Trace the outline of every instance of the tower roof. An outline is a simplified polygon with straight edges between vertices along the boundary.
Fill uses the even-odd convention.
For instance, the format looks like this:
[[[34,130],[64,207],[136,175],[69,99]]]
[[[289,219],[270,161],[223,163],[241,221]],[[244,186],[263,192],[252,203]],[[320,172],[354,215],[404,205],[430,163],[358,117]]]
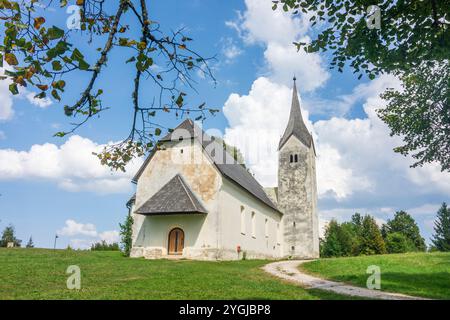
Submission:
[[[312,142],[312,138],[303,120],[301,112],[300,105],[297,92],[296,83],[296,78],[294,77],[293,91],[291,107],[289,119],[287,126],[283,135],[279,143],[279,151],[292,135],[296,137],[304,144],[308,147],[310,147]]]

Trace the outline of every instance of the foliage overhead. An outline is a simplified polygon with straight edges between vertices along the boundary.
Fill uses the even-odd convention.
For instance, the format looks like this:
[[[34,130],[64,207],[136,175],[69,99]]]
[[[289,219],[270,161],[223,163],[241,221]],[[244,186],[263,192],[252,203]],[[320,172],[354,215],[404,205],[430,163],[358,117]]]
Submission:
[[[130,133],[121,142],[107,147],[98,156],[102,163],[114,169],[124,170],[126,165],[133,157],[142,155],[156,146],[157,137],[167,128],[163,127],[157,117],[159,113],[171,113],[179,117],[193,114],[196,120],[203,120],[207,115],[214,114],[219,110],[207,107],[205,103],[194,107],[187,105],[185,88],[195,90],[195,74],[199,72],[215,81],[207,62],[211,58],[204,58],[191,47],[192,39],[181,30],[168,33],[163,31],[159,23],[151,19],[148,12],[146,0],[121,0],[107,3],[108,9],[113,11],[109,14],[104,0],[59,0],[60,10],[65,10],[70,4],[78,6],[80,10],[80,30],[50,24],[49,9],[55,9],[55,0],[0,0],[0,17],[3,25],[0,29],[0,68],[5,67],[4,75],[0,75],[0,81],[8,81],[11,94],[18,94],[25,87],[37,91],[36,98],[42,99],[48,96],[64,104],[63,112],[66,116],[75,119],[71,130],[54,134],[60,138],[73,132],[93,117],[98,117],[100,113],[112,107],[102,104],[102,97],[111,92],[104,92],[100,75],[104,72],[113,49],[119,52],[124,62],[134,74],[133,90],[130,94]],[[85,86],[79,91],[79,98],[75,101],[66,101],[63,96],[69,87],[72,91],[69,75],[74,75],[88,77]],[[152,101],[142,101],[142,88],[155,87]],[[89,45],[84,50],[79,46],[76,37],[85,38]],[[87,58],[97,56],[96,61]],[[3,59],[8,64],[3,66]]]
[[[391,135],[397,135],[402,137],[405,144],[393,150],[404,155],[410,154],[417,160],[412,167],[435,161],[441,164],[441,170],[450,171],[450,98],[450,66],[448,61],[440,64],[433,62],[422,64],[410,72],[402,75],[403,90],[399,91],[392,89],[388,89],[380,96],[388,102],[386,108],[378,109],[378,115],[391,128]]]
[[[361,0],[282,0],[273,2],[273,9],[281,8],[296,15],[304,14],[312,24],[319,28],[311,42],[293,42],[298,50],[302,49],[307,52],[328,52],[331,57],[330,67],[342,72],[347,65],[360,79],[365,73],[371,80],[383,73],[392,73],[403,81],[403,91],[388,90],[382,97],[389,102],[386,110],[380,110],[379,115],[389,127],[392,135],[398,135],[404,139],[405,144],[393,150],[404,155],[411,154],[417,161],[412,166],[419,166],[431,162],[439,162],[442,170],[450,171],[450,154],[449,143],[450,125],[449,87],[450,83],[449,67],[450,47],[450,1],[428,0],[377,1]],[[369,8],[374,5],[379,7],[380,28],[369,27],[370,23],[377,15]]]
[[[293,15],[307,14],[313,26],[317,24],[323,28],[310,43],[294,42],[298,49],[303,49],[307,52],[331,51],[332,58],[331,67],[342,71],[348,61],[355,73],[366,73],[371,79],[383,72],[406,71],[416,68],[424,61],[442,61],[449,58],[450,46],[449,22],[450,2],[434,0],[427,1],[409,0],[399,1],[341,0],[337,1],[325,0],[282,0],[273,2],[274,11],[279,6],[285,11],[292,11]],[[380,10],[380,22],[381,28],[368,28],[366,19],[370,16],[367,11],[370,6],[376,4]]]

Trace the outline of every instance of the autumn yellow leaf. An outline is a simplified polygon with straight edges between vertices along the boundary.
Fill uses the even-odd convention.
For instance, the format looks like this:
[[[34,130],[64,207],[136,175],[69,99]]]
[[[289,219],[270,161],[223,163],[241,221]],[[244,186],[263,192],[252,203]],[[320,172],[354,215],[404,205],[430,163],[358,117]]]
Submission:
[[[48,85],[44,85],[38,84],[35,86],[37,87],[41,90],[44,91],[48,90]]]
[[[6,53],[5,56],[5,61],[10,65],[14,66],[18,64],[18,61],[16,57],[13,53]]]
[[[34,28],[39,29],[44,22],[45,24],[45,18],[43,17],[36,17],[38,18],[34,18]]]

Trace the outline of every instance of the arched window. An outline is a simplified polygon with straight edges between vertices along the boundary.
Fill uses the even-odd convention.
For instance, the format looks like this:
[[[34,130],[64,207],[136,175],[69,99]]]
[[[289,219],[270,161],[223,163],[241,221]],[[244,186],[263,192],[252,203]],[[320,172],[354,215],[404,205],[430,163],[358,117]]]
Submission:
[[[256,221],[255,212],[252,212],[251,217],[251,224],[252,237],[255,238],[256,238]]]
[[[269,236],[269,231],[268,220],[266,217],[265,222],[265,237],[268,238]]]
[[[241,234],[244,234],[245,235],[246,228],[245,223],[245,210],[244,206],[241,206]]]
[[[294,157],[294,162],[298,162],[298,154],[295,154]]]
[[[293,163],[293,156],[291,153],[290,158],[290,163]]]
[[[280,223],[277,223],[277,231],[276,229],[277,233],[276,236],[277,240],[277,244],[280,244],[281,242],[281,236],[280,227]]]

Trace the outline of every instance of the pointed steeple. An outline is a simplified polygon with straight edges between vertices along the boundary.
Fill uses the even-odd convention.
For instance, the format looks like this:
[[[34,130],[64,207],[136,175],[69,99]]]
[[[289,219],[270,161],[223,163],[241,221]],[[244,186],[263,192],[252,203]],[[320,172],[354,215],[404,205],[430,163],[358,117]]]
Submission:
[[[291,107],[289,119],[288,124],[284,133],[279,143],[279,151],[292,135],[293,135],[299,139],[305,146],[310,147],[312,138],[309,132],[304,123],[301,112],[300,105],[297,92],[296,84],[296,80],[295,75],[293,79],[294,82],[293,87],[293,91]]]

